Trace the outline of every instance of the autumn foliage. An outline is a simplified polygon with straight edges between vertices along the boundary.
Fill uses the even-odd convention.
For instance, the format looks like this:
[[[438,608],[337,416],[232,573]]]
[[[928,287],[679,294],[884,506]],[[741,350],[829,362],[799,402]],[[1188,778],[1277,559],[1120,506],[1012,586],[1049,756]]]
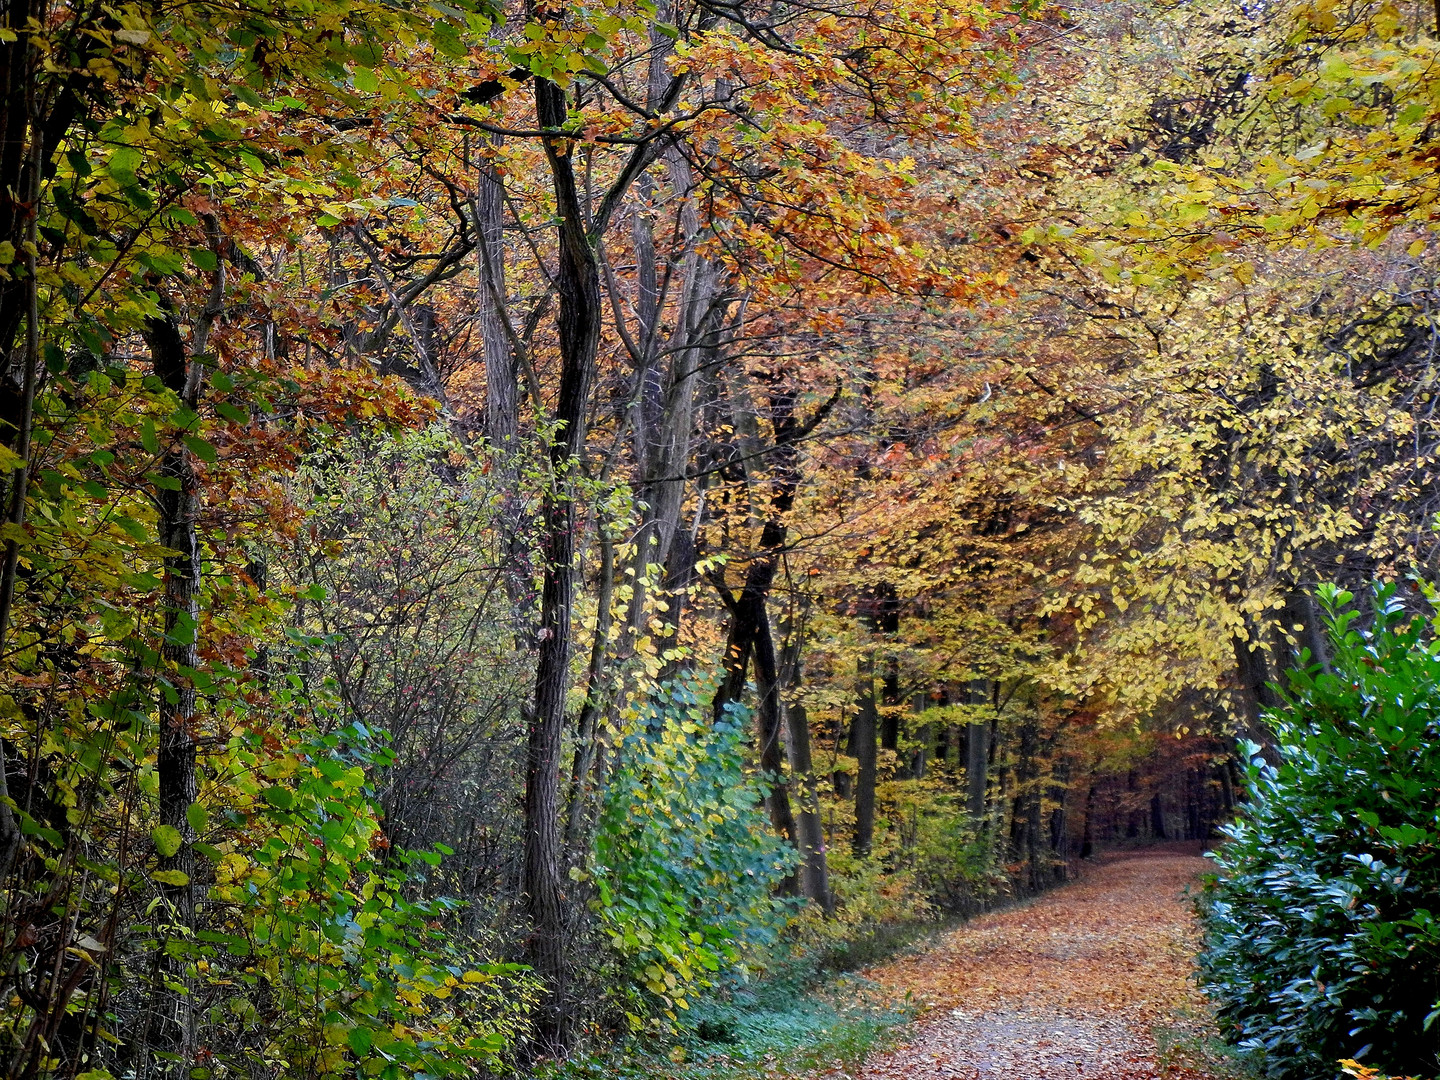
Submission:
[[[1425,11],[1313,1],[1291,7],[838,0],[814,4],[385,2],[110,5],[14,0],[0,18],[0,468],[7,479],[0,601],[0,1069],[6,1077],[492,1075],[635,1034],[654,1041],[686,1025],[689,1006],[789,963],[831,964],[896,926],[1047,889],[1103,847],[1212,836],[1240,798],[1245,738],[1275,755],[1267,714],[1287,666],[1330,662],[1314,589],[1434,573],[1434,36]]]

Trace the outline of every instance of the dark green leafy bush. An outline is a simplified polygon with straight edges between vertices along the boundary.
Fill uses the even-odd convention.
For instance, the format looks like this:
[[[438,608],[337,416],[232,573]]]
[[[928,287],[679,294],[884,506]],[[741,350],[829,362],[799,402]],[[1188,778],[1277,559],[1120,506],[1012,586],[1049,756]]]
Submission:
[[[1225,1035],[1255,1055],[1267,1076],[1288,1078],[1335,1077],[1339,1058],[1360,1059],[1395,1073],[1434,1076],[1440,1051],[1440,768],[1440,649],[1433,624],[1405,614],[1392,584],[1376,590],[1374,628],[1358,631],[1350,593],[1321,589],[1334,655],[1330,673],[1315,667],[1291,674],[1285,705],[1270,717],[1280,745],[1280,764],[1269,767],[1251,746],[1249,803],[1216,856],[1218,870],[1201,903],[1206,938],[1200,959],[1203,983],[1217,1006]]]

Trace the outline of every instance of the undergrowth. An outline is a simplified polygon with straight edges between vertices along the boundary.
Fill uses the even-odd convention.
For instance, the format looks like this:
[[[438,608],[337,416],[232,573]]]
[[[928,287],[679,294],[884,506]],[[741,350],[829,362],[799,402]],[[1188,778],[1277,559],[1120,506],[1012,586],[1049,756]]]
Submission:
[[[886,1043],[889,1032],[915,1015],[910,1005],[888,998],[874,982],[844,974],[823,986],[808,990],[804,980],[791,973],[747,987],[736,988],[721,997],[696,1002],[681,1025],[665,1039],[633,1037],[606,1054],[570,1062],[555,1073],[552,1080],[597,1080],[613,1078],[673,1078],[677,1080],[737,1080],[761,1075],[790,1076],[838,1068],[852,1073],[874,1049]]]

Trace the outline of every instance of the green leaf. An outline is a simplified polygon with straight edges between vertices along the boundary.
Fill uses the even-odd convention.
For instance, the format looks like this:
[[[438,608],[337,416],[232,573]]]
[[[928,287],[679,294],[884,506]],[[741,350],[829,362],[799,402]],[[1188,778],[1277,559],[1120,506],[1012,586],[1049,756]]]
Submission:
[[[156,882],[177,887],[189,885],[190,881],[189,875],[177,870],[161,870],[153,873],[152,877]]]
[[[117,514],[111,521],[138,543],[146,543],[150,538],[149,533],[144,526],[134,519],[125,515]]]
[[[167,858],[173,856],[179,851],[183,841],[182,835],[175,827],[168,825],[161,825],[154,828],[151,833],[152,841],[158,854]]]
[[[204,439],[193,435],[186,435],[181,438],[185,444],[196,457],[207,463],[214,463],[218,460],[214,446]]]
[[[199,803],[191,803],[186,810],[186,819],[191,828],[197,833],[203,832],[208,824],[209,816],[207,809]]]
[[[295,800],[294,793],[287,788],[276,785],[268,787],[261,792],[261,796],[264,801],[281,810],[288,810],[293,807]]]
[[[374,71],[366,67],[358,67],[352,71],[352,81],[355,89],[364,93],[374,94],[380,90],[380,83]]]
[[[142,424],[140,430],[140,439],[143,447],[150,455],[158,455],[160,451],[160,445],[156,433],[154,422],[150,419],[145,419]]]
[[[143,266],[162,276],[174,276],[180,274],[184,267],[183,257],[179,253],[156,249],[138,253],[135,259]]]
[[[462,58],[467,55],[467,51],[459,36],[457,29],[450,23],[443,21],[437,21],[432,28],[432,39],[438,51],[445,55],[456,58]]]
[[[137,184],[137,171],[144,160],[140,150],[130,147],[120,147],[113,152],[107,164],[107,172],[118,183],[123,186],[131,186]]]
[[[218,267],[218,261],[214,253],[206,249],[200,248],[192,248],[189,252],[189,256],[192,262],[198,269],[209,272],[215,271]]]
[[[237,424],[244,425],[248,424],[250,420],[249,414],[243,410],[227,402],[215,402],[214,408],[218,415],[225,419]]]
[[[347,1042],[353,1052],[358,1056],[362,1057],[368,1054],[371,1048],[373,1039],[371,1031],[364,1027],[351,1028],[347,1035]]]

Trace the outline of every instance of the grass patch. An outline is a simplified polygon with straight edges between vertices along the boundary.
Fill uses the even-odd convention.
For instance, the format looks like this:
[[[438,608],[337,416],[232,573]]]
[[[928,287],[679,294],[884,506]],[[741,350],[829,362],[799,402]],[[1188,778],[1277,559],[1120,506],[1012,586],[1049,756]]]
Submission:
[[[1258,1080],[1259,1074],[1253,1066],[1250,1056],[1204,1029],[1210,1025],[1184,1025],[1182,1017],[1182,1025],[1156,1025],[1151,1029],[1158,1051],[1158,1061],[1162,1071],[1198,1074],[1214,1080]]]
[[[633,1038],[606,1054],[567,1063],[555,1075],[554,1080],[593,1080],[665,1078],[674,1080],[738,1080],[759,1075],[777,1077],[800,1076],[837,1067],[852,1073],[873,1050],[887,1044],[890,1032],[913,1017],[915,1011],[888,998],[875,983],[844,974],[821,987],[809,991],[792,979],[772,979],[750,988],[736,989],[722,1000],[696,1002],[686,1017],[686,1026],[665,1039],[655,1036]]]

